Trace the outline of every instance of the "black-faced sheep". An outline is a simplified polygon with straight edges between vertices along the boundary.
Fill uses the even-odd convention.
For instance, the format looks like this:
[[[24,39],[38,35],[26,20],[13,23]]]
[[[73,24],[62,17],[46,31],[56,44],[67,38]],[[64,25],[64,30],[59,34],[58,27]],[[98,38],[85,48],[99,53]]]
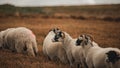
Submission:
[[[120,64],[120,50],[116,48],[102,48],[99,46],[94,46],[92,42],[93,42],[92,37],[88,35],[81,35],[77,40],[81,41],[79,42],[76,41],[76,44],[82,46],[84,50],[84,52],[83,52],[85,56],[86,62],[89,68],[119,68],[120,67],[119,62]]]
[[[67,54],[68,59],[70,64],[70,67],[73,67],[74,64],[78,64],[78,68],[80,64],[84,67],[86,68],[86,66],[84,62],[83,51],[82,53],[83,50],[81,46],[76,46],[75,43],[76,39],[73,39],[68,33],[60,31],[60,32],[55,35],[53,39],[53,42],[62,42],[63,47],[65,50]]]
[[[52,38],[54,37],[56,33],[60,31],[58,28],[55,28],[51,30],[50,31],[45,38],[43,42],[43,52],[49,59],[54,60],[56,58],[60,59],[60,61],[64,62],[62,63],[67,63],[68,62],[65,50],[61,47],[63,46],[61,42],[52,42]]]

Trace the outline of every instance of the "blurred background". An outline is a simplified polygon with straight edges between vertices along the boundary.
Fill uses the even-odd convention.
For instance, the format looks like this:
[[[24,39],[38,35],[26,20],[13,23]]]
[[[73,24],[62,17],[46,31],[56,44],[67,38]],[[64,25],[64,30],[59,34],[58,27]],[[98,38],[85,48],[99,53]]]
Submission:
[[[119,7],[120,0],[108,0],[110,1],[106,0],[58,0],[60,1],[54,0],[34,0],[36,1],[32,0],[18,0],[20,1],[14,0],[1,0],[0,3],[1,7],[0,5],[0,17],[5,16],[3,15],[12,16],[27,17],[25,16],[32,17],[43,17],[47,18],[45,17],[52,18],[66,18],[83,19],[98,19],[114,21],[119,21],[120,19],[120,5]]]
[[[0,67],[3,68],[57,68],[69,68],[69,65],[67,64],[62,64],[59,60],[57,61],[50,61],[43,55],[42,48],[42,44],[45,37],[49,31],[51,29],[57,27],[64,31],[68,32],[73,38],[77,38],[80,34],[89,34],[93,37],[95,42],[96,42],[102,47],[113,47],[120,48],[120,4],[120,0],[0,0],[0,31],[4,30],[8,28],[19,27],[26,27],[32,30],[33,32],[36,36],[37,41],[39,50],[38,56],[36,57],[30,57],[22,54],[12,53],[11,51],[7,50],[0,50]]]

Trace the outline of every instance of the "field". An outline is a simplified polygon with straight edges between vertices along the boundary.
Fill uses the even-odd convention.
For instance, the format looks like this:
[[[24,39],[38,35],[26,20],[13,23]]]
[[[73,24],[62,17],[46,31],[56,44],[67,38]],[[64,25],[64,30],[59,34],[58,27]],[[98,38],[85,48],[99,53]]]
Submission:
[[[11,27],[26,27],[32,30],[35,35],[36,35],[38,44],[39,52],[37,57],[31,57],[26,55],[14,53],[8,50],[0,50],[0,67],[3,68],[57,68],[69,68],[69,65],[67,64],[63,64],[59,61],[50,61],[43,55],[42,48],[42,44],[45,37],[49,31],[51,29],[57,27],[64,31],[68,32],[73,38],[75,38],[79,36],[81,34],[90,34],[98,44],[102,47],[115,47],[120,48],[120,21],[119,19],[120,15],[120,10],[118,9],[119,5],[107,6],[99,11],[97,11],[98,9],[96,8],[105,7],[103,6],[92,6],[85,8],[83,5],[84,8],[79,9],[78,13],[74,10],[74,12],[72,8],[71,11],[67,12],[69,11],[65,8],[69,8],[68,7],[64,8],[64,11],[66,12],[60,11],[58,10],[61,10],[53,6],[52,8],[52,10],[49,6],[47,10],[45,6],[44,8],[46,13],[47,11],[51,9],[52,14],[36,13],[35,14],[32,12],[27,15],[26,15],[23,13],[14,16],[14,13],[4,13],[3,10],[0,10],[0,31],[4,30]],[[88,14],[92,12],[93,13],[93,17],[91,17],[95,19],[90,19],[92,14]],[[101,17],[105,17],[109,18],[107,20],[102,18],[103,19],[100,19]],[[53,10],[54,9],[55,10],[53,14]],[[60,8],[63,9],[63,7]],[[109,10],[113,9],[112,10],[112,11]],[[75,13],[75,14],[72,13],[76,12]],[[81,14],[78,14],[80,13],[81,11]],[[70,11],[70,6],[69,9]],[[92,9],[95,8],[94,10]],[[106,14],[109,13],[111,14]],[[79,8],[78,6],[77,8]],[[71,16],[72,14],[72,18]],[[98,17],[99,19],[97,19]],[[37,8],[36,9],[37,11]],[[83,9],[85,10],[82,10]],[[22,13],[22,10],[21,11]],[[117,10],[119,11],[116,11]]]

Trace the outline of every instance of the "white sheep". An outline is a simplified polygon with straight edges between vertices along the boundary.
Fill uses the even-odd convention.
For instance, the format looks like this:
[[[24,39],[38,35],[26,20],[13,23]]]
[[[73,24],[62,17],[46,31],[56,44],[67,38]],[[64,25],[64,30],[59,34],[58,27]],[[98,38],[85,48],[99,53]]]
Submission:
[[[94,46],[92,42],[93,41],[91,37],[87,35],[82,35],[77,39],[82,42],[77,42],[76,40],[77,45],[80,44],[81,44],[82,48],[83,46],[84,51],[84,53],[83,51],[86,61],[86,62],[89,68],[119,68],[120,59],[119,61],[120,57],[120,50],[116,48],[102,48],[98,46]]]
[[[63,46],[63,47],[65,50],[67,54],[68,59],[70,64],[70,67],[73,67],[74,64],[76,64],[80,65],[81,63],[82,67],[86,67],[85,63],[84,62],[83,51],[82,53],[83,50],[81,46],[76,46],[75,43],[76,39],[73,39],[68,33],[60,31],[61,32],[57,33],[53,39],[53,42],[62,42]],[[78,65],[78,67],[79,67],[79,66]]]
[[[46,37],[45,38],[43,42],[43,51],[44,55],[46,55],[49,59],[54,60],[56,58],[60,59],[61,62],[66,63],[68,62],[65,51],[62,47],[62,43],[60,42],[52,42],[52,38],[56,35],[54,34],[61,30],[57,29],[59,28],[55,28],[51,30],[50,30]]]
[[[11,50],[19,53],[25,53],[29,55],[35,56],[37,54],[38,50],[36,41],[36,37],[35,36],[32,32],[32,31],[24,27],[17,27],[19,28],[12,29],[8,32],[7,33],[4,39],[5,44],[5,48],[6,47]]]

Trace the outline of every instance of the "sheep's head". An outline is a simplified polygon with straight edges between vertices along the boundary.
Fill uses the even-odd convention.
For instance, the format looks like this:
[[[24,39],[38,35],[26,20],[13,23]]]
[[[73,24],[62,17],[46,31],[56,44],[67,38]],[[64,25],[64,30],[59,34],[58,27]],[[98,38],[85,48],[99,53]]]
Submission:
[[[110,62],[114,64],[116,61],[120,60],[120,54],[115,51],[110,51],[106,53],[107,57],[106,62],[110,63],[108,62]]]
[[[60,31],[58,32],[57,32],[52,40],[54,42],[62,42],[65,37],[65,36],[64,32]]]
[[[76,41],[76,46],[80,46],[83,42],[84,39],[83,38],[84,35],[80,35]]]
[[[89,43],[91,47],[92,45],[93,38],[89,35],[87,35],[83,34],[85,35],[80,35],[76,41],[76,46],[84,46],[82,47],[87,46],[88,46]]]
[[[49,31],[52,31],[56,34],[61,31],[60,30],[59,28],[54,28]]]

